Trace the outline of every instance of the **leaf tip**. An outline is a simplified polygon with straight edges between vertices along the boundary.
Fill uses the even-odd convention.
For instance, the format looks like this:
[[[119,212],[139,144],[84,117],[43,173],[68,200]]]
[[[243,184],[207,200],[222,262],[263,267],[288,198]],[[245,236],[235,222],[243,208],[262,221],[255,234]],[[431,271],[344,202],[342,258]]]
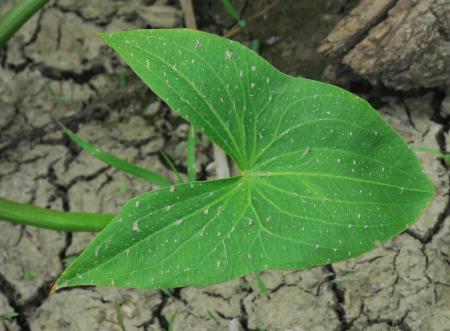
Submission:
[[[99,37],[101,39],[105,39],[107,34],[108,33],[102,32],[98,32],[96,33],[97,37]]]
[[[57,121],[58,126],[59,126],[64,133],[65,134],[71,138],[74,133],[65,126],[59,121]]]
[[[66,130],[68,129],[64,126],[65,125],[61,123],[63,122],[57,121],[56,121],[57,125],[63,130],[65,131]]]
[[[97,32],[97,36],[107,44],[108,44],[108,43],[112,38],[115,33],[105,32]]]

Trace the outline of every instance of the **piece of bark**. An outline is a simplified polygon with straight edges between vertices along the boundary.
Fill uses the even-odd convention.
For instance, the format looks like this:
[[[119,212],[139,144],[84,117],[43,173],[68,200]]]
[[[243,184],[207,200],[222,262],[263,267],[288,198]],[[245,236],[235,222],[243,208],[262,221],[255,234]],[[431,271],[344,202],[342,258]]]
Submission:
[[[354,73],[367,79],[372,83],[380,83],[393,89],[402,90],[450,86],[450,0],[384,0],[376,1],[364,0],[345,19],[338,24],[334,30],[326,39],[319,50],[334,61],[333,67],[338,68],[342,63],[350,68]],[[327,72],[334,72],[329,67]]]
[[[331,58],[338,58],[344,55],[365,37],[368,31],[380,22],[387,13],[397,2],[397,0],[380,0],[376,1],[370,0],[362,0],[359,6],[352,10],[348,16],[341,20],[333,30],[322,43],[318,51]]]

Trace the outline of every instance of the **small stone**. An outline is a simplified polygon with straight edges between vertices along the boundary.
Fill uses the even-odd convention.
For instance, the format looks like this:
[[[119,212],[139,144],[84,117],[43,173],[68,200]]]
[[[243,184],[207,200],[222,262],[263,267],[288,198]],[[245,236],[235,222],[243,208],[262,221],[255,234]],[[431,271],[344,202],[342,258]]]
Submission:
[[[182,22],[182,11],[172,6],[164,5],[160,4],[156,4],[151,6],[143,6],[138,10],[138,14],[153,28],[171,28],[181,26]]]
[[[183,123],[179,125],[176,130],[176,136],[181,139],[187,139],[189,131],[190,125],[186,123]]]

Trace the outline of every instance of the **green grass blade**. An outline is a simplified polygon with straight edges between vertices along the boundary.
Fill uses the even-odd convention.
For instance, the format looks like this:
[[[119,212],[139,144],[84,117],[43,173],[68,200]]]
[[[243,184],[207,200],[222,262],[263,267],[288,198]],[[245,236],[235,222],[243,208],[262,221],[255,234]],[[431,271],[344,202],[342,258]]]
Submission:
[[[144,179],[148,181],[159,185],[166,186],[171,184],[168,180],[161,176],[153,172],[125,161],[111,154],[97,148],[85,141],[67,128],[60,124],[64,132],[70,139],[76,143],[83,149],[104,162],[115,168],[123,171],[137,177]]]
[[[259,52],[260,44],[258,39],[254,39],[253,41],[252,39],[251,45],[251,49],[256,52],[258,53]]]
[[[177,178],[177,183],[179,184],[184,182],[184,181],[180,173],[177,169],[172,161],[169,156],[165,153],[161,151],[161,153],[165,161],[169,166]]]
[[[189,131],[187,146],[188,151],[187,155],[188,173],[188,178],[190,182],[196,181],[196,157],[195,152],[196,136],[194,127],[191,124]]]
[[[207,309],[207,312],[210,318],[214,320],[215,322],[219,324],[219,320],[217,316],[209,309]]]
[[[0,314],[0,323],[2,323],[7,320],[11,319],[18,316],[19,315],[15,312],[8,312],[6,313]]]
[[[240,21],[240,16],[236,8],[231,2],[230,0],[221,0],[222,3],[228,14],[238,21]]]
[[[260,290],[261,294],[265,295],[263,296],[268,296],[268,292],[267,288],[265,284],[261,278],[259,274],[257,274],[255,275],[259,290]]]
[[[171,317],[169,321],[168,331],[174,331],[174,327],[176,318],[176,313],[174,313]]]
[[[11,37],[39,10],[48,3],[49,0],[21,0],[3,16],[0,20],[0,48],[4,46]]]
[[[117,324],[121,329],[122,331],[126,331],[126,327],[125,326],[121,309],[120,304],[118,300],[116,300],[115,303],[115,308],[116,314]]]
[[[448,162],[450,162],[450,154],[446,153],[444,153],[441,151],[436,149],[424,147],[415,147],[417,148],[412,148],[414,151],[419,152],[427,153],[442,158]]]

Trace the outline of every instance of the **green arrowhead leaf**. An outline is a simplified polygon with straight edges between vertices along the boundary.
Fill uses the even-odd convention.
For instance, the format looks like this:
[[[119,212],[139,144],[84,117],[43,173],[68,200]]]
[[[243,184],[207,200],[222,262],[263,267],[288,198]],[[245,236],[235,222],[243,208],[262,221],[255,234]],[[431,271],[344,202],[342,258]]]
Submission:
[[[106,43],[115,49],[148,86],[176,111],[204,133],[229,154],[242,170],[240,176],[223,180],[182,184],[143,194],[128,202],[113,221],[102,231],[82,254],[63,274],[57,283],[57,287],[92,284],[123,287],[158,288],[212,284],[268,269],[296,269],[334,262],[360,255],[403,231],[419,217],[435,194],[432,184],[425,175],[415,155],[400,137],[364,100],[335,86],[282,74],[254,52],[238,43],[205,33],[183,29],[177,30],[142,30],[102,35]]]

